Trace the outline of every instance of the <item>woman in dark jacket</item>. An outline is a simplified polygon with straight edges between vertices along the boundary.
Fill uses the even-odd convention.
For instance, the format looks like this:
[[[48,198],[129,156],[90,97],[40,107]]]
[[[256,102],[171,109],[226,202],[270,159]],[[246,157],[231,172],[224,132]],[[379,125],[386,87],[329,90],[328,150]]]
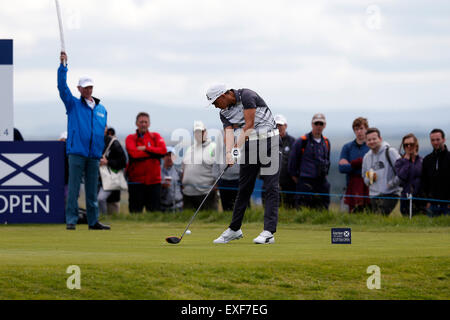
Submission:
[[[112,169],[118,171],[124,169],[126,165],[126,156],[124,151],[120,143],[115,136],[105,135],[105,144],[103,152],[104,156],[100,161],[100,165],[106,165]],[[98,201],[100,213],[104,214],[107,213],[111,213],[109,209],[115,206],[108,206],[108,204],[120,202],[120,190],[104,190],[100,182],[100,190],[98,194]],[[111,142],[113,138],[115,140],[106,154],[104,153]],[[120,209],[117,208],[113,211],[117,211]]]
[[[419,196],[421,175],[422,171],[422,166],[423,158],[418,154],[419,148],[419,144],[417,139],[414,134],[410,133],[403,137],[400,151],[403,147],[404,152],[401,158],[396,161],[395,166],[397,176],[400,178],[403,189],[401,194],[402,198],[407,198],[410,193],[413,198]],[[400,203],[400,210],[402,214],[409,216],[410,204],[409,200],[403,199]],[[418,213],[423,211],[423,205],[421,201],[417,200],[413,200],[413,213]]]

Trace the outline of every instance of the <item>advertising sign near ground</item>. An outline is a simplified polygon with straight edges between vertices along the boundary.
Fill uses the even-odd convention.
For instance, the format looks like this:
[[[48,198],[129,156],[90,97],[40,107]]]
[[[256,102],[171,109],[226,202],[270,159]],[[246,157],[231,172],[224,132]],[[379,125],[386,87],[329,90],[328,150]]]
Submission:
[[[64,142],[0,142],[0,223],[64,223],[65,219],[64,208]]]

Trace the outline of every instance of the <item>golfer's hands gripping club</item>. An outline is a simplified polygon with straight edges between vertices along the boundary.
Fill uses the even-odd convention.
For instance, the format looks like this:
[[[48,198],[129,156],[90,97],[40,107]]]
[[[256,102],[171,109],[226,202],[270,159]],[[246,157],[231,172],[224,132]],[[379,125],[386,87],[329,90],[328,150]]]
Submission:
[[[66,53],[62,51],[60,55],[60,62],[65,66],[67,63],[67,55]]]
[[[234,148],[231,150],[232,151],[227,153],[226,162],[227,160],[227,165],[230,167],[237,163],[239,161],[240,155],[240,151],[238,148]]]

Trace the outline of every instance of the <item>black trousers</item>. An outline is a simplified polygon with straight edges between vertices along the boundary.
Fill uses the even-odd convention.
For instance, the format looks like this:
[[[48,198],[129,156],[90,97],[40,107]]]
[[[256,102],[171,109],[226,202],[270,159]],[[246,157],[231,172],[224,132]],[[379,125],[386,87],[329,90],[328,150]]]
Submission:
[[[183,194],[183,203],[184,209],[188,209],[197,210],[204,199],[205,199],[206,195],[192,196],[188,196]],[[217,196],[217,192],[213,189],[206,199],[201,208],[200,211],[205,210],[218,210]]]
[[[261,175],[264,180],[265,191],[264,200],[264,229],[275,234],[278,221],[279,193],[279,177],[281,162],[281,157],[280,148],[281,140],[279,135],[265,140],[245,141],[244,154],[241,158],[240,165],[239,189],[234,208],[232,220],[229,228],[235,231],[240,230],[245,212],[253,192],[256,179],[261,169]]]
[[[300,177],[297,186],[297,192],[303,193],[305,194],[296,194],[296,208],[302,207],[306,207],[314,209],[324,209],[328,210],[330,202],[330,185],[326,178],[304,178]],[[314,193],[319,193],[322,195],[314,195]]]
[[[281,205],[285,208],[295,208],[295,201],[296,193],[295,195],[296,189],[296,185],[294,181],[291,182],[293,183],[280,183],[280,187],[282,192],[281,195]]]
[[[397,198],[400,196],[396,194],[381,194],[374,198],[371,198],[371,208],[373,212],[378,213],[384,215],[388,215],[393,211],[399,200],[394,198]],[[386,198],[388,199],[383,199]]]
[[[160,204],[161,184],[154,184],[150,185],[140,184],[128,184],[129,200],[129,212],[134,213],[139,213],[143,211],[144,207],[148,212],[160,210]]]
[[[238,191],[239,181],[240,180],[228,180],[220,179],[218,185],[220,190],[219,191],[223,209],[225,211],[231,211],[233,210]]]

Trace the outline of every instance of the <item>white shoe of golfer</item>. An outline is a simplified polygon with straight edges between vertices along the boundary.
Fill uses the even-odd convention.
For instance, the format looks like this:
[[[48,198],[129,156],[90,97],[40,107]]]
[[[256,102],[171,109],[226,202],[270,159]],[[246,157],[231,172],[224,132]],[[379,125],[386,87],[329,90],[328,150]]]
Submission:
[[[238,231],[234,231],[229,228],[223,232],[220,237],[219,237],[212,242],[215,244],[224,244],[230,242],[230,241],[239,239],[243,237],[243,234],[240,228]]]
[[[264,231],[260,233],[260,235],[253,240],[255,244],[272,244],[275,242],[274,237],[274,236],[271,232],[264,230]]]

